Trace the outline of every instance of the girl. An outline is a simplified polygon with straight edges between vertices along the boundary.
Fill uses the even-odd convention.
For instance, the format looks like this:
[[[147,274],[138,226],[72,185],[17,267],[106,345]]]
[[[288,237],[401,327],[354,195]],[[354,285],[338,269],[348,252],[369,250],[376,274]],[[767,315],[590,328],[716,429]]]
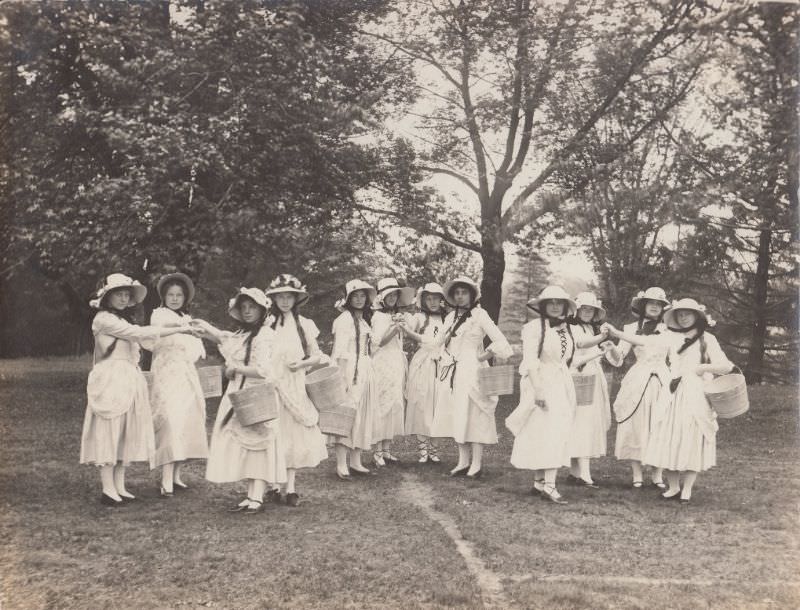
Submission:
[[[205,423],[206,417],[206,403],[195,364],[199,358],[206,358],[201,338],[182,335],[176,335],[159,341],[153,351],[152,371],[153,381],[150,396],[154,422],[156,447],[155,466],[162,466],[162,473],[160,493],[164,497],[172,497],[174,487],[184,490],[188,486],[181,480],[181,467],[184,461],[191,458],[204,459],[209,454]],[[190,319],[187,309],[195,294],[194,285],[189,277],[182,273],[171,273],[161,277],[156,286],[162,305],[151,313],[151,325],[163,327],[186,324]]]
[[[665,469],[668,488],[661,496],[666,499],[680,496],[681,503],[689,503],[698,473],[716,465],[716,434],[718,427],[715,413],[707,401],[703,388],[703,378],[732,372],[734,366],[724,354],[714,336],[705,330],[714,323],[705,312],[705,307],[689,297],[676,301],[664,314],[664,321],[669,330],[666,338],[671,379],[668,390],[661,393],[659,409],[644,456],[644,463]],[[638,337],[621,337],[635,345]]]
[[[322,356],[317,343],[319,331],[313,321],[298,314],[298,308],[307,302],[309,297],[306,289],[296,277],[283,273],[273,280],[265,294],[275,299],[268,322],[271,329],[275,330],[275,346],[273,354],[273,373],[281,406],[280,433],[284,444],[287,475],[285,494],[286,504],[293,507],[298,506],[300,499],[295,487],[296,470],[300,468],[314,467],[328,457],[324,437],[318,427],[318,414],[306,393],[305,384],[305,375],[308,368],[320,363]],[[279,490],[271,495],[274,501],[279,501],[281,497]]]
[[[179,322],[168,327],[140,326],[132,323],[132,308],[143,301],[147,291],[140,283],[123,274],[115,273],[106,277],[89,306],[99,310],[92,323],[92,330],[95,340],[94,365],[87,382],[87,403],[81,441],[80,462],[99,465],[102,488],[101,503],[108,506],[119,506],[126,500],[135,499],[125,487],[125,469],[130,462],[146,461],[153,465],[154,455],[153,423],[149,401],[147,383],[139,368],[140,344],[151,349],[159,338],[165,338],[175,334],[192,332],[188,326]]]
[[[335,444],[337,463],[337,476],[344,481],[351,480],[347,464],[348,452],[350,457],[350,470],[358,474],[369,474],[369,470],[362,465],[361,450],[371,448],[377,397],[371,358],[371,323],[372,313],[371,304],[376,296],[376,290],[364,281],[355,279],[348,282],[345,287],[345,297],[337,303],[337,308],[344,310],[333,322],[334,343],[331,357],[344,374],[348,393],[357,412],[351,433],[348,437],[329,437],[328,442]]]
[[[271,302],[259,288],[240,288],[236,296],[229,301],[229,315],[240,323],[240,330],[235,333],[221,331],[203,320],[194,320],[193,325],[201,331],[204,337],[220,344],[220,352],[225,358],[227,378],[231,381],[220,403],[212,434],[206,477],[210,482],[223,483],[247,480],[247,496],[230,510],[234,512],[242,511],[246,514],[255,514],[263,509],[264,493],[269,483],[277,484],[286,482],[286,468],[283,448],[277,419],[242,427],[235,415],[229,394],[240,389],[272,380],[272,355],[276,333],[265,323]]]
[[[466,475],[473,480],[481,477],[483,445],[498,443],[494,413],[498,400],[496,396],[487,396],[480,391],[478,380],[478,370],[488,366],[486,361],[493,357],[508,358],[513,354],[511,346],[485,311],[478,304],[480,293],[478,285],[470,279],[462,276],[446,283],[444,291],[447,300],[455,308],[445,319],[446,332],[440,342],[443,347],[443,357],[440,363],[440,379],[445,385],[441,388],[431,431],[432,436],[453,437],[457,444],[459,453],[458,463],[450,472],[450,476]],[[486,350],[482,347],[485,335],[493,341]]]
[[[559,504],[567,504],[555,486],[558,468],[570,465],[570,437],[576,410],[575,389],[570,368],[577,348],[588,348],[598,340],[594,338],[576,341],[566,317],[576,315],[577,305],[560,286],[548,286],[526,305],[540,315],[540,319],[527,323],[522,330],[523,360],[520,366],[521,380],[519,405],[506,422],[516,433],[510,461],[516,468],[534,470],[534,493],[541,493],[543,499]]]
[[[376,411],[374,422],[373,440],[377,443],[373,458],[375,465],[379,467],[399,460],[389,451],[393,437],[404,435],[405,387],[408,365],[402,344],[402,330],[404,326],[405,316],[399,309],[413,304],[414,293],[412,287],[401,288],[394,278],[379,279],[374,313],[372,319],[372,362],[377,393]]]
[[[631,300],[631,310],[638,317],[638,321],[626,325],[623,329],[624,335],[636,335],[643,343],[634,347],[636,362],[628,371],[622,381],[613,406],[617,423],[615,447],[615,456],[620,460],[630,460],[634,488],[641,488],[643,484],[642,461],[658,406],[660,393],[669,385],[669,370],[666,363],[668,347],[663,340],[667,327],[661,322],[665,306],[669,304],[664,290],[658,287],[651,287]],[[663,489],[662,468],[653,468],[650,474],[654,485]],[[619,365],[621,365],[633,344],[621,340]]]
[[[591,488],[598,488],[591,476],[589,459],[605,455],[607,431],[610,427],[610,398],[606,380],[599,359],[604,355],[615,362],[619,360],[619,353],[611,343],[602,343],[607,337],[599,331],[599,326],[605,318],[606,313],[601,303],[592,292],[582,292],[576,298],[577,313],[569,321],[574,339],[580,346],[575,352],[572,363],[573,372],[595,376],[591,405],[577,405],[570,434],[569,451],[571,460],[568,481]]]
[[[407,403],[405,434],[416,434],[419,441],[419,463],[440,462],[436,446],[431,438],[431,428],[440,385],[438,381],[438,361],[441,350],[438,340],[444,333],[444,292],[438,283],[428,283],[418,291],[416,301],[420,312],[411,317],[403,327],[404,332],[419,344],[419,348],[413,357],[410,364],[406,389]]]

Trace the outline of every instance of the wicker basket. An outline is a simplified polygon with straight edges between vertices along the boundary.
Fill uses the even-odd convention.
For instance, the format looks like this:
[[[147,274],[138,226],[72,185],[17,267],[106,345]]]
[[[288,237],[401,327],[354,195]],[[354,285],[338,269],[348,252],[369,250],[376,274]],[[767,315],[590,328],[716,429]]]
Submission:
[[[229,394],[233,409],[237,419],[242,426],[248,426],[278,418],[278,405],[274,385],[270,383],[253,385]]]
[[[348,436],[351,434],[357,411],[356,409],[346,404],[335,405],[319,410],[319,428],[325,434],[337,436]]]
[[[203,392],[205,398],[209,398],[222,396],[222,367],[218,365],[212,366],[199,367],[197,370],[200,382]]]
[[[347,400],[346,388],[345,381],[339,368],[334,366],[330,366],[310,372],[306,374],[305,381],[307,394],[318,411],[322,411],[345,404]]]
[[[732,373],[717,377],[705,383],[704,388],[705,394],[711,406],[716,412],[719,418],[733,418],[746,412],[749,408],[749,401],[745,377],[740,373]]]
[[[588,374],[574,373],[572,375],[575,388],[576,402],[578,406],[584,406],[591,405],[593,402],[595,386],[595,374]]]
[[[481,392],[485,395],[509,395],[514,393],[514,385],[515,367],[512,365],[498,365],[496,366],[486,367],[479,369],[479,384]]]

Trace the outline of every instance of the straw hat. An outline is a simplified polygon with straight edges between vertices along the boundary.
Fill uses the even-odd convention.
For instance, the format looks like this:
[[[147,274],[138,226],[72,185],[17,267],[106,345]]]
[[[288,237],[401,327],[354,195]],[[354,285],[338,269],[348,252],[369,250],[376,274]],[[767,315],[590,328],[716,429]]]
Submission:
[[[306,287],[302,285],[299,279],[292,275],[288,274],[279,274],[270,284],[268,288],[265,292],[267,296],[280,293],[293,293],[297,295],[296,306],[302,305],[308,301],[309,297]]]
[[[241,287],[235,296],[229,300],[229,305],[228,312],[231,317],[238,321],[242,322],[243,320],[239,311],[238,306],[239,299],[244,296],[251,298],[256,304],[262,307],[267,311],[271,308],[271,301],[261,289],[257,288],[249,288]]]
[[[631,309],[634,314],[638,315],[642,315],[644,312],[645,301],[650,300],[656,301],[662,303],[665,307],[669,305],[669,302],[663,289],[659,287],[651,287],[644,291],[640,291],[631,301]]]
[[[430,294],[439,295],[442,299],[446,298],[442,287],[438,283],[432,282],[424,285],[417,290],[416,299],[416,304],[421,310],[423,306],[423,301],[426,294]]]
[[[606,317],[606,311],[602,306],[601,302],[594,293],[586,291],[579,294],[575,297],[576,311],[581,307],[584,306],[590,307],[595,309],[595,313],[591,321],[597,323],[603,321]]]
[[[445,295],[445,298],[449,304],[455,306],[452,296],[453,290],[459,285],[467,286],[473,293],[473,304],[477,302],[480,299],[481,295],[480,289],[478,284],[466,276],[459,276],[454,279],[447,282],[444,286],[443,291]]]
[[[193,299],[195,295],[195,288],[193,283],[189,276],[180,272],[175,272],[166,274],[160,277],[157,283],[157,292],[163,301],[162,287],[171,280],[175,280],[181,282],[186,287],[187,293],[185,296],[185,305],[188,305]]]
[[[575,301],[571,299],[567,292],[560,286],[551,285],[546,287],[538,296],[528,300],[527,307],[543,316],[540,305],[545,301],[552,300],[561,300],[566,302],[568,306],[567,315],[575,315],[577,309],[577,305]]]
[[[676,319],[676,315],[679,310],[687,310],[694,311],[704,321],[707,326],[714,326],[716,323],[706,311],[705,306],[698,303],[695,299],[689,298],[685,298],[677,300],[673,300],[664,314],[664,323],[671,329],[680,329]]]
[[[378,281],[377,292],[377,298],[374,304],[375,308],[381,308],[384,304],[384,298],[388,295],[395,292],[399,292],[397,307],[405,307],[414,303],[414,290],[410,287],[401,287],[395,278],[384,278]]]
[[[121,273],[113,273],[106,277],[102,286],[96,292],[93,299],[89,303],[92,308],[99,308],[104,296],[115,290],[126,288],[131,290],[132,298],[127,307],[132,307],[142,302],[147,294],[147,288],[135,280],[128,276]]]

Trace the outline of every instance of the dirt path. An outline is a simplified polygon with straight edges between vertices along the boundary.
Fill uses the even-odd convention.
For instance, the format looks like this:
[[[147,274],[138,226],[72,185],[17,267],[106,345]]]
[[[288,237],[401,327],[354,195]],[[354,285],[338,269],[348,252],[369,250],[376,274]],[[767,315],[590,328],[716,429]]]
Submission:
[[[440,525],[453,542],[458,552],[462,556],[469,572],[473,575],[480,590],[483,604],[485,608],[513,608],[505,594],[499,576],[488,568],[477,555],[472,544],[464,539],[457,525],[451,516],[436,509],[432,499],[433,489],[421,481],[416,475],[409,473],[403,473],[400,487],[401,498],[405,499],[422,510],[426,516]]]

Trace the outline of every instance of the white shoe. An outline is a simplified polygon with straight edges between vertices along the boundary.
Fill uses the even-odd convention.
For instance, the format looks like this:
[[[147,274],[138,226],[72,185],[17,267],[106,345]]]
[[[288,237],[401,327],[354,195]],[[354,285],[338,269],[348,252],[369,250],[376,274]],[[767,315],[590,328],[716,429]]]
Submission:
[[[373,460],[376,466],[381,467],[386,465],[386,464],[380,452],[377,452],[373,453]]]

